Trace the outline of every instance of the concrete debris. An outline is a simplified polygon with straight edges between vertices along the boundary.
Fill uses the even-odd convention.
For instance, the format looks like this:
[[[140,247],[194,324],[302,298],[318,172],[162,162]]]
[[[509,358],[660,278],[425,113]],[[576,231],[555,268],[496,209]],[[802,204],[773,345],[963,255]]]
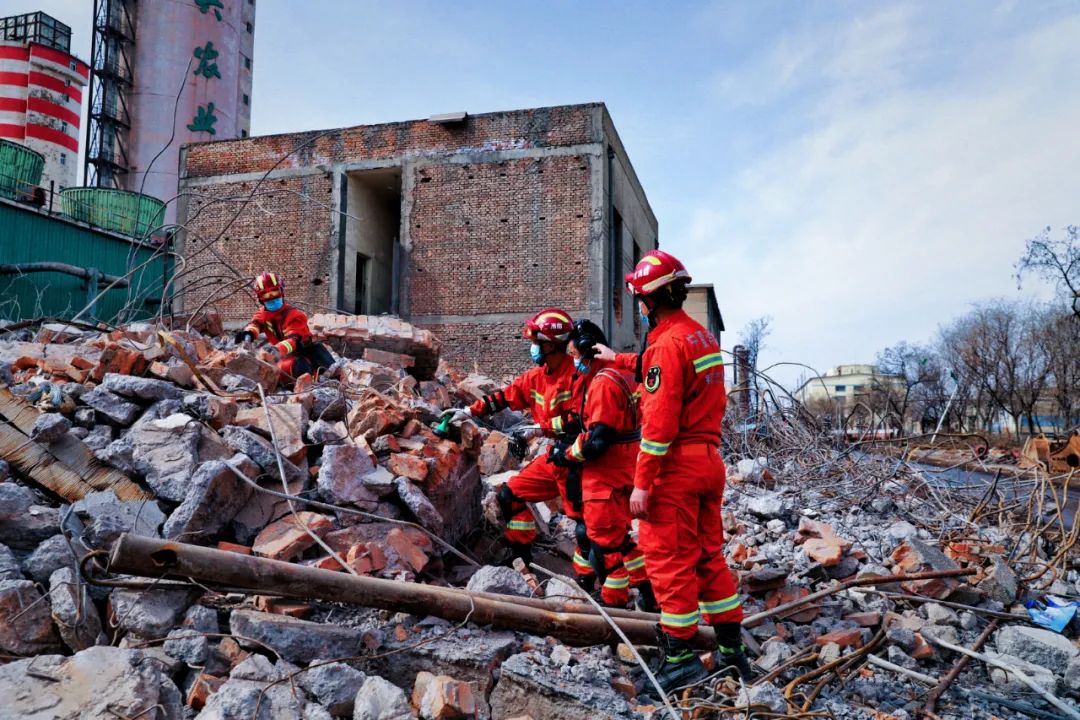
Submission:
[[[477,570],[469,580],[466,588],[471,591],[488,592],[527,597],[533,596],[529,586],[522,574],[512,568],[503,566],[485,566]]]
[[[28,580],[5,580],[0,583],[0,651],[8,655],[25,656],[59,651],[59,637],[52,621],[49,604],[39,591],[34,583]]]
[[[494,391],[500,383],[440,364],[438,339],[395,318],[315,315],[312,328],[335,355],[335,365],[318,378],[301,377],[290,392],[277,392],[277,370],[224,335],[220,320],[199,317],[173,324],[173,344],[156,342],[156,326],[141,322],[106,333],[57,326],[38,332],[38,341],[0,343],[0,382],[36,413],[21,426],[11,417],[0,418],[71,468],[87,486],[69,507],[27,475],[11,453],[0,460],[0,653],[27,657],[0,667],[0,718],[152,717],[212,720],[261,718],[586,719],[664,717],[641,688],[628,649],[582,648],[520,633],[285,596],[188,585],[163,587],[101,589],[84,581],[77,559],[129,532],[321,568],[407,583],[422,582],[539,600],[522,573],[500,563],[498,488],[546,447],[537,439],[521,442],[522,414],[505,411],[455,429],[451,440],[430,429],[442,411]],[[790,712],[781,689],[800,675],[878,643],[872,653],[908,670],[943,677],[956,658],[926,638],[972,647],[991,613],[1023,613],[1022,601],[1080,593],[1074,550],[1062,551],[1061,536],[1022,527],[1024,513],[999,520],[972,512],[975,503],[938,486],[932,498],[907,464],[835,452],[834,440],[803,432],[792,415],[781,426],[767,419],[755,433],[733,432],[723,519],[725,555],[738,576],[745,614],[769,612],[851,579],[961,569],[971,575],[860,585],[773,615],[748,630],[760,647],[754,667],[778,677],[743,689],[719,684],[694,690],[692,700],[731,708],[730,715]],[[985,653],[1026,673],[1048,691],[1080,698],[1080,653],[1073,624],[1058,634],[1005,618]],[[926,691],[888,669],[864,667],[827,681],[810,710],[841,718],[912,718]],[[964,693],[972,688],[1039,705],[1014,673],[974,661],[938,703],[941,718],[1005,716],[1005,710]],[[543,533],[534,552],[550,568],[570,558],[574,530],[557,501],[535,506]],[[125,501],[86,464],[97,457],[120,471],[148,500]],[[546,602],[584,601],[584,591],[576,585],[540,577]],[[446,550],[429,532],[481,562],[474,567]],[[791,661],[810,650],[819,653],[813,664]],[[282,499],[281,464],[292,501]],[[1054,570],[1025,584],[1045,563]]]
[[[105,645],[108,641],[103,629],[100,617],[90,595],[88,587],[71,567],[62,567],[54,571],[49,580],[49,601],[53,619],[64,642],[71,650],[77,652],[96,645]]]
[[[285,616],[246,610],[239,610],[232,613],[230,619],[230,630],[236,637],[256,640],[274,649],[284,658],[292,662],[308,663],[317,660],[348,657],[355,655],[364,642],[364,631],[330,624],[311,622]]]
[[[35,421],[30,434],[31,438],[40,443],[48,444],[60,439],[72,428],[72,422],[59,413],[42,413]]]
[[[355,699],[366,679],[365,674],[344,663],[334,662],[315,665],[298,676],[297,682],[308,694],[335,716],[352,716]]]
[[[127,717],[149,717],[158,708],[158,717],[177,720],[183,717],[181,694],[157,662],[148,662],[142,651],[100,646],[86,649],[70,657],[43,655],[0,666],[0,698],[4,699],[0,712],[0,718],[28,720],[84,720],[90,718]]]
[[[408,720],[416,718],[405,694],[402,689],[382,678],[377,676],[367,676],[364,680],[354,699],[353,720]]]

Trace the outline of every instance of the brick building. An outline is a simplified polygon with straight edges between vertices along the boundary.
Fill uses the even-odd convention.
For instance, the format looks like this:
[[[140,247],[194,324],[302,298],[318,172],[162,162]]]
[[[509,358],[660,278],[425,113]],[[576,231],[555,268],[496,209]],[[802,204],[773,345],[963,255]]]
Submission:
[[[190,310],[209,300],[232,323],[248,318],[256,305],[231,274],[233,269],[246,279],[267,268],[285,276],[288,299],[301,307],[371,314],[394,313],[437,334],[444,341],[444,356],[463,370],[479,369],[497,377],[522,370],[530,364],[521,334],[523,319],[544,306],[563,306],[576,317],[589,317],[605,326],[617,349],[636,348],[641,326],[622,279],[641,254],[657,246],[657,222],[604,104],[586,104],[474,115],[457,114],[413,121],[186,145],[182,151],[178,248],[187,258],[187,272],[178,284],[177,308]]]

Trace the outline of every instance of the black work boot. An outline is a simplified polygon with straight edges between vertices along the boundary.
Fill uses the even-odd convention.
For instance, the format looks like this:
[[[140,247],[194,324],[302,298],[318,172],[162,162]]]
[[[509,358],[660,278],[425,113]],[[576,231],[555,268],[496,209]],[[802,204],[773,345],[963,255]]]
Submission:
[[[638,593],[635,603],[638,610],[650,613],[658,613],[660,609],[657,601],[650,581],[647,580],[636,586]]]
[[[575,579],[578,586],[588,594],[597,598],[599,598],[596,588],[596,583],[597,579],[595,575],[581,576],[583,575],[575,575]]]
[[[661,688],[667,693],[679,688],[699,682],[708,677],[708,673],[693,647],[691,640],[684,640],[667,635],[657,626],[658,643],[661,655],[659,663],[653,672]],[[647,694],[650,687],[646,686],[644,690]]]
[[[714,626],[716,635],[718,652],[717,657],[717,667],[721,674],[747,681],[751,679],[753,673],[751,665],[747,656],[745,647],[741,639],[741,623],[721,623]]]

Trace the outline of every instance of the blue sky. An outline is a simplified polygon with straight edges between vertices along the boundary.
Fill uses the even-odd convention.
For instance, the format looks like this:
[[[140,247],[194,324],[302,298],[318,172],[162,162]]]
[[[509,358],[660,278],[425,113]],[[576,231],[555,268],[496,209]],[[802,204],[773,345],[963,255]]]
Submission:
[[[981,299],[1018,296],[1011,269],[1027,238],[1045,227],[1080,222],[1076,174],[1080,159],[1080,5],[1074,2],[635,2],[398,2],[258,0],[252,130],[259,134],[417,118],[448,111],[478,112],[601,100],[607,104],[660,223],[661,245],[684,259],[698,281],[714,283],[728,328],[728,347],[748,319],[767,314],[775,321],[762,361],[797,360],[824,369],[835,364],[871,361],[878,350],[900,340],[929,340],[938,326]],[[74,26],[76,48],[88,55],[90,0],[9,0],[14,12],[42,8]],[[1034,283],[1023,288],[1028,296],[1044,292]],[[790,383],[798,371],[776,373]]]

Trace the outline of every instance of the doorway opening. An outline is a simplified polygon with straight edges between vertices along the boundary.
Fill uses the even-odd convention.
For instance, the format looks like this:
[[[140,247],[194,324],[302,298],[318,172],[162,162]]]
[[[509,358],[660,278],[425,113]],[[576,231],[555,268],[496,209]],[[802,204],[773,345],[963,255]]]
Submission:
[[[341,309],[348,312],[373,315],[398,312],[397,304],[400,252],[399,245],[402,197],[400,167],[348,173],[346,185],[344,265],[342,275]]]

